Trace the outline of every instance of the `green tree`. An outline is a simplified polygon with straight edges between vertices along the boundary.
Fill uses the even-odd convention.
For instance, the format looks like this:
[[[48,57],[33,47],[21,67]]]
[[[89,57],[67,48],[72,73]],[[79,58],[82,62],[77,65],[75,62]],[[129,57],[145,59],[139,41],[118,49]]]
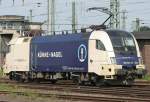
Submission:
[[[150,27],[146,26],[141,26],[140,29],[140,31],[150,31]]]

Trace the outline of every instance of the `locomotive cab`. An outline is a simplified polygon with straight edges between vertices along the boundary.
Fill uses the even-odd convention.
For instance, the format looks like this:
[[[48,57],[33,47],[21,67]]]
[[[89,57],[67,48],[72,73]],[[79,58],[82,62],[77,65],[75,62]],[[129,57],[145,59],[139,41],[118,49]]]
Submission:
[[[141,56],[140,55],[139,48],[137,43],[135,39],[132,35],[132,34],[129,33],[124,31],[109,31],[107,32],[111,40],[115,56],[115,57],[111,59],[112,63],[113,64],[122,65],[122,70],[117,71],[116,70],[117,74],[122,74],[120,73],[126,74],[124,73],[129,74],[129,73],[135,75],[139,77],[143,77],[141,76],[144,75],[145,66],[143,65]]]
[[[106,31],[100,30],[98,31],[94,31],[91,35],[89,41],[89,71],[93,71],[103,79],[109,81],[113,81],[117,80],[118,83],[120,79],[121,84],[123,82],[127,83],[130,79],[131,83],[136,78],[142,78],[142,77],[145,73],[145,67],[142,62],[140,54],[138,45],[133,35],[127,32],[118,30],[108,30]]]

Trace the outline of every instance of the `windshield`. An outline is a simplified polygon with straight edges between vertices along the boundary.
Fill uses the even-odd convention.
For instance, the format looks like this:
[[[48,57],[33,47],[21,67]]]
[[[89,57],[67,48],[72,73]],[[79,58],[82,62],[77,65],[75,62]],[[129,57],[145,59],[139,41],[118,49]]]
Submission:
[[[136,48],[134,40],[131,34],[127,32],[121,31],[107,31],[108,34],[112,42],[113,47],[116,54],[129,54],[136,55],[137,53],[136,52]]]

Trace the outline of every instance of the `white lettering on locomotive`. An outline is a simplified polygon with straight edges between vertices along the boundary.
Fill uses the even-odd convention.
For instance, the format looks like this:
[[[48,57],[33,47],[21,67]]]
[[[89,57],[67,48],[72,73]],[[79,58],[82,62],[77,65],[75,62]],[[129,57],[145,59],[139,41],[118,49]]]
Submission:
[[[37,57],[40,58],[62,58],[63,57],[62,52],[38,52]]]

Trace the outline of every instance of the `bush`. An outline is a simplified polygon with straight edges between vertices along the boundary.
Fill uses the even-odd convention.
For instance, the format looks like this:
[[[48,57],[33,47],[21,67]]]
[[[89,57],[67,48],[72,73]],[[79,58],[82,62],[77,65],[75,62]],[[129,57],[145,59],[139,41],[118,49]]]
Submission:
[[[142,79],[149,81],[150,81],[150,75],[144,75],[146,76]]]
[[[0,70],[0,79],[3,75],[3,71],[1,67]]]

